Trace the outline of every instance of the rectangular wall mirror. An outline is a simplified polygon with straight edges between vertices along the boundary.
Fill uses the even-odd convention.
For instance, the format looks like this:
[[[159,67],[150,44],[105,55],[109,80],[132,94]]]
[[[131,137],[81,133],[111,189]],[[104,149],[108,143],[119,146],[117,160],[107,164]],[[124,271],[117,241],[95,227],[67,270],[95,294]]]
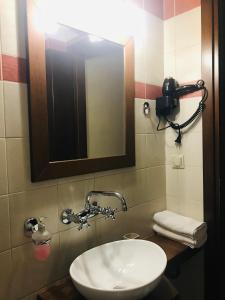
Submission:
[[[29,61],[29,110],[31,157],[31,167],[32,181],[37,181],[131,166],[135,165],[134,118],[134,48],[133,41],[130,37],[124,45],[119,43],[73,27],[62,23],[57,23],[57,29],[51,32],[46,32],[38,28],[36,18],[38,11],[38,1],[32,0],[27,0],[28,55]]]

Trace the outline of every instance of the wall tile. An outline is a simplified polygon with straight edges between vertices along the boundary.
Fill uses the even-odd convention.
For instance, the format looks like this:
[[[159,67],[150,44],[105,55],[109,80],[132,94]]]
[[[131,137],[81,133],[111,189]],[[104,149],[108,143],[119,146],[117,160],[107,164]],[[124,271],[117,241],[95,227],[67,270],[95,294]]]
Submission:
[[[0,234],[1,238],[0,243],[0,252],[4,251],[9,249],[11,245],[10,244],[10,232],[9,205],[9,201],[7,196],[4,196],[0,197]]]
[[[118,213],[115,221],[110,220],[106,220],[103,218],[97,220],[96,222],[97,240],[99,244],[110,242],[120,239],[122,239],[125,233],[134,232],[138,233],[142,237],[148,236],[152,234],[152,217],[155,212],[163,210],[166,208],[166,203],[165,199],[157,199],[153,201],[142,204],[129,209],[126,213],[122,212]]]
[[[3,82],[0,81],[0,138],[3,137],[5,137],[5,120],[4,105],[4,101],[3,86]],[[0,74],[1,72],[1,68],[0,69]],[[1,79],[1,74],[0,77]],[[1,63],[0,66],[1,67]]]
[[[10,202],[10,214],[11,230],[12,246],[15,247],[31,240],[24,236],[24,230],[23,226],[24,222],[27,218],[34,217],[46,217],[45,223],[48,230],[52,233],[56,233],[58,230],[58,223],[59,217],[58,217],[57,194],[57,186],[52,186],[54,187],[50,187],[34,190],[28,191],[16,194],[12,194],[9,196]]]
[[[7,142],[7,156],[8,174],[9,188],[9,192],[12,193],[23,191],[25,190],[26,184],[26,164],[25,162],[27,158],[26,159],[25,152],[25,143],[24,139],[16,138],[10,138],[6,140]]]
[[[129,210],[125,221],[126,221],[126,232],[135,232],[139,234],[140,236],[145,237],[150,236],[152,233],[152,222],[153,214],[156,212],[161,211],[166,209],[166,201],[165,197],[160,199],[156,199],[154,200],[132,208]]]
[[[174,17],[175,15],[175,0],[164,0],[164,20],[170,18]]]
[[[175,41],[176,41],[175,38],[176,27],[175,26],[175,18],[171,18],[165,21],[164,22],[164,52],[166,53],[170,51],[174,51],[176,46]],[[166,60],[165,63],[166,65]]]
[[[184,49],[192,46],[199,45],[201,42],[201,8],[199,7],[182,14],[175,17],[175,34],[176,40],[175,44],[176,50]],[[181,2],[183,1],[178,1]]]
[[[158,166],[156,167],[152,167],[147,169],[147,181],[150,187],[149,196],[150,199],[161,199],[165,198],[166,194],[166,188],[165,190],[166,184],[166,175],[165,166]]]
[[[201,78],[201,44],[194,46],[186,48],[182,50],[176,51],[176,80],[181,83],[184,82],[189,82]]]
[[[153,127],[154,125],[152,122],[152,115],[156,112],[152,110],[152,101],[144,99],[135,99],[135,132],[138,134],[142,134],[153,133],[154,131]],[[150,106],[150,114],[147,116],[144,115],[143,111],[144,103],[147,102],[148,102]]]
[[[163,71],[164,67],[163,56],[163,21],[156,17],[150,14],[149,14],[147,18],[146,19],[146,29],[147,27],[146,36],[146,83],[150,84],[161,85],[163,80]]]
[[[10,297],[10,293],[12,288],[11,282],[12,284],[12,276],[11,278],[12,272],[12,266],[11,251],[5,251],[7,252],[0,253],[0,266],[1,264],[0,273],[0,299],[4,300],[7,299],[11,299]]]
[[[175,14],[181,14],[189,10],[191,10],[201,5],[201,0],[185,0],[179,1],[181,0],[175,0]]]
[[[85,201],[85,197],[89,191],[93,190],[94,188],[94,180],[92,179],[87,179],[89,180],[85,180],[76,182],[70,182],[58,185],[58,202],[59,216],[60,216],[63,210],[69,208],[73,209],[75,213],[80,211],[84,209]],[[58,221],[60,230],[67,230],[70,228],[75,226],[75,224],[65,225],[59,219]]]
[[[95,178],[94,189],[94,190],[103,191],[116,191],[122,194],[122,196],[124,192],[123,187],[123,181],[124,173],[120,173],[120,174],[111,175],[102,177]],[[97,196],[92,199],[97,201],[99,205],[105,207],[109,206],[115,209],[121,210],[122,208],[120,201],[117,198],[113,197]],[[126,200],[129,201],[129,199]]]
[[[6,144],[5,139],[0,138],[0,173],[0,195],[2,195],[7,194],[8,190],[7,172],[7,168],[6,153]]]
[[[59,263],[60,265],[60,269],[62,273],[62,276],[68,275],[69,271],[69,268],[74,259],[83,252],[95,246],[96,244],[95,226],[95,222],[91,220],[90,225],[92,225],[88,228],[83,228],[80,232],[77,228],[72,228],[68,230],[61,232],[60,233],[60,259]]]
[[[25,20],[24,15],[25,17],[25,12],[22,5],[22,1],[12,0],[3,0],[0,2],[1,20],[1,31],[2,53],[5,54],[11,55],[13,56],[26,57],[25,42]]]
[[[60,267],[58,263],[59,255],[59,238],[58,234],[53,235],[51,243],[51,254],[47,260],[43,262],[36,261],[33,255],[34,251],[33,247],[33,243],[29,243],[16,248],[12,249],[13,271],[13,275],[11,278],[11,295],[10,299],[18,299],[25,296],[30,294],[34,291],[36,291],[45,286],[55,281],[60,278]]]
[[[135,141],[136,159],[136,168],[138,169],[145,168],[151,163],[146,160],[149,158],[148,155],[147,151],[148,151],[147,147],[146,136],[145,134],[136,134]]]
[[[125,220],[127,216],[127,212],[118,212],[116,215],[116,220],[101,218],[99,218],[96,222],[96,235],[97,243],[100,244],[122,239],[123,235],[127,232],[126,229],[126,225]]]
[[[165,52],[164,55],[164,78],[169,77],[177,78],[176,77],[176,69],[175,50],[170,50],[172,51]]]
[[[147,165],[148,167],[152,166],[163,165],[165,162],[165,133],[163,132],[156,134],[148,134],[146,137],[146,139],[147,159],[148,164]]]
[[[4,81],[4,91],[5,111],[6,133],[6,137],[23,137],[28,136],[28,118],[27,95],[27,86],[26,84]]]
[[[180,189],[180,193],[185,200],[186,201],[199,202],[203,203],[203,172],[202,167],[196,167],[192,166],[194,167],[188,167],[185,169],[178,170],[178,172],[179,182],[178,182]]]

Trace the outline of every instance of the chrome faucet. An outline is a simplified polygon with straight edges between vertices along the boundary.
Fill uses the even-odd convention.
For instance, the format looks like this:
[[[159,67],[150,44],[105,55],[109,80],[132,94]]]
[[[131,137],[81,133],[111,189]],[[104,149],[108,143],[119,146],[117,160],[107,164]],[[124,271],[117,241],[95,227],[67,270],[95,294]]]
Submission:
[[[86,195],[85,200],[85,209],[75,214],[72,209],[64,209],[61,215],[61,221],[65,224],[69,224],[73,222],[79,224],[78,230],[79,229],[80,230],[85,226],[89,227],[88,219],[89,219],[100,214],[101,214],[107,218],[111,218],[115,221],[115,213],[117,210],[110,207],[105,208],[98,205],[96,201],[95,200],[92,204],[90,201],[93,196],[101,195],[104,196],[109,196],[114,197],[119,199],[121,203],[122,209],[124,212],[128,210],[125,198],[118,192],[110,191],[91,191]]]

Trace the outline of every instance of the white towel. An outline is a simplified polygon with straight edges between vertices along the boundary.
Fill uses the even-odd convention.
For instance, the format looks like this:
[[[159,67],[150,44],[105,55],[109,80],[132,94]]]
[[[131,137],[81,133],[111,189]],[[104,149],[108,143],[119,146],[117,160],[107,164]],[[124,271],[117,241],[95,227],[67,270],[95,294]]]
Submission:
[[[164,236],[181,243],[188,246],[192,248],[200,248],[206,242],[207,238],[207,234],[201,239],[196,240],[182,235],[177,234],[162,227],[156,224],[153,225],[153,230],[159,234],[160,235]]]
[[[191,218],[186,217],[170,211],[166,210],[165,211],[159,212],[154,214],[153,218],[154,222],[163,228],[170,231],[194,240],[203,240],[206,235],[207,231],[207,224],[204,222],[200,222]]]

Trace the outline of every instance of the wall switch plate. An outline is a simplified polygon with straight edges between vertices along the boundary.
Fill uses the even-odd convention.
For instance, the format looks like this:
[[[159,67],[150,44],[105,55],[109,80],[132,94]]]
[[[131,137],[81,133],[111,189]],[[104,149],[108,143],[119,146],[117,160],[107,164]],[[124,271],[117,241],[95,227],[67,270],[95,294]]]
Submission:
[[[185,168],[184,163],[184,155],[182,154],[178,154],[180,155],[174,155],[172,158],[172,167],[175,169],[183,169]]]

